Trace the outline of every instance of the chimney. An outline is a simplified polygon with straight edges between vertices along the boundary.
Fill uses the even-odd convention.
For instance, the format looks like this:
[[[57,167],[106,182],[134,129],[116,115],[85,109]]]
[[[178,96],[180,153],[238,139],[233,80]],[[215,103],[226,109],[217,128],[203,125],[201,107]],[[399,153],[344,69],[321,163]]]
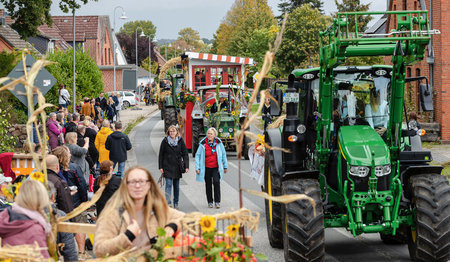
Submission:
[[[0,25],[4,25],[6,24],[5,19],[5,11],[4,9],[0,9]]]

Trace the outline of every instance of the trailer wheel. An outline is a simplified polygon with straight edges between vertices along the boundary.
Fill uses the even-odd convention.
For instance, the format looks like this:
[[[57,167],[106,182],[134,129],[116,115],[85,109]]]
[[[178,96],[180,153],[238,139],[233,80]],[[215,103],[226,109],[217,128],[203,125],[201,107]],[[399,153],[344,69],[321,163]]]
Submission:
[[[194,159],[195,157],[195,155],[198,149],[200,140],[200,136],[202,129],[202,122],[198,120],[193,120],[192,123],[191,139],[192,143],[192,155]]]
[[[325,256],[324,217],[321,196],[321,189],[318,180],[314,179],[300,179],[296,180],[291,180],[283,182],[282,189],[282,194],[304,194],[310,197],[315,201],[316,206],[315,208],[316,214],[314,217],[313,206],[308,200],[298,200],[282,206],[282,211],[284,218],[282,227],[284,232],[283,233],[284,253],[285,261],[323,261]]]
[[[265,208],[266,222],[269,241],[270,245],[274,248],[283,248],[283,237],[281,223],[282,220],[281,215],[281,203],[265,199]],[[273,170],[270,165],[270,157],[271,151],[267,150],[265,155],[264,176],[264,191],[271,196],[279,196],[281,192],[281,188],[274,186],[273,182],[274,176],[280,176],[278,174],[271,172]]]
[[[167,129],[172,125],[176,125],[177,123],[177,119],[176,108],[174,107],[169,107],[164,109],[164,132],[167,132]]]
[[[448,261],[450,258],[450,202],[450,190],[449,183],[446,177],[438,174],[425,174],[411,177],[410,182],[410,188],[412,208],[416,211],[415,218],[415,230],[412,226],[408,233],[409,237],[408,242],[409,253],[412,260],[417,261]]]

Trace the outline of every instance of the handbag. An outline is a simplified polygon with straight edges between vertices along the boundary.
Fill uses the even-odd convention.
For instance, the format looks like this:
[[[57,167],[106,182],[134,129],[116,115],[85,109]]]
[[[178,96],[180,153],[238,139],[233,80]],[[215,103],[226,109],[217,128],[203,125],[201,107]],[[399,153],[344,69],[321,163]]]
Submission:
[[[71,101],[68,99],[63,95],[62,97],[66,103],[67,106],[71,105]]]
[[[185,173],[185,168],[186,170],[184,160],[182,156],[180,156],[179,165],[180,173],[183,173],[181,174]]]

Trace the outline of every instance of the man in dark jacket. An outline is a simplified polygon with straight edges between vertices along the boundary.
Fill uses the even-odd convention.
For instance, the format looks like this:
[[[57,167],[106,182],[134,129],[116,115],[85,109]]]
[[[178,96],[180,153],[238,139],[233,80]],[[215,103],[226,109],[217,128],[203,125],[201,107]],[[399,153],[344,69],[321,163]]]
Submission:
[[[126,134],[122,133],[122,122],[116,122],[114,126],[114,132],[108,136],[105,144],[105,148],[110,151],[110,160],[114,163],[113,167],[114,169],[118,162],[118,172],[122,177],[124,173],[125,163],[127,159],[127,151],[132,148],[131,142]]]
[[[66,124],[65,129],[66,129],[65,132],[66,134],[70,132],[77,132],[77,129],[78,123],[80,119],[80,115],[79,113],[75,113],[73,114],[72,115],[72,120]]]
[[[95,102],[98,102],[102,111],[104,112],[106,110],[106,106],[107,102],[105,96],[104,98],[104,94],[103,92],[101,93],[100,94],[98,98],[96,98]],[[103,118],[103,115],[102,116]]]
[[[47,171],[48,179],[55,186],[56,192],[56,201],[57,207],[66,213],[71,212],[74,208],[73,201],[70,189],[64,177],[59,177],[59,163],[58,158],[54,155],[48,155],[46,158]]]

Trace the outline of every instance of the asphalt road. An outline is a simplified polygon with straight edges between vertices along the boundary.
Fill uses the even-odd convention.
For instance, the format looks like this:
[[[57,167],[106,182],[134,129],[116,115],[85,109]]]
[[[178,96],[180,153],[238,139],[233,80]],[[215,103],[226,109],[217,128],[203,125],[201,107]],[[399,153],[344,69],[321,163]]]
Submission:
[[[377,234],[367,234],[363,236],[354,237],[344,229],[326,229],[325,233],[326,245],[326,261],[362,261],[366,262],[391,261],[410,261],[408,252],[407,245],[384,245]],[[238,160],[234,152],[228,154],[229,169],[221,183],[222,198],[221,203],[221,209],[208,209],[207,204],[204,183],[196,182],[194,172],[194,161],[190,153],[190,169],[180,182],[180,198],[179,209],[184,212],[201,212],[205,214],[235,210],[239,209],[238,192]],[[138,164],[150,170],[155,179],[159,179],[158,159],[159,147],[163,137],[163,122],[160,117],[160,112],[158,111],[136,126],[130,134],[130,138],[133,145],[133,150],[129,155],[128,166]],[[284,261],[283,250],[271,248],[267,239],[266,225],[263,199],[244,193],[244,206],[253,211],[259,212],[261,216],[258,231],[253,236],[255,253],[263,253],[268,257],[268,261]],[[250,161],[241,159],[242,188],[260,190],[260,186],[250,178]]]

